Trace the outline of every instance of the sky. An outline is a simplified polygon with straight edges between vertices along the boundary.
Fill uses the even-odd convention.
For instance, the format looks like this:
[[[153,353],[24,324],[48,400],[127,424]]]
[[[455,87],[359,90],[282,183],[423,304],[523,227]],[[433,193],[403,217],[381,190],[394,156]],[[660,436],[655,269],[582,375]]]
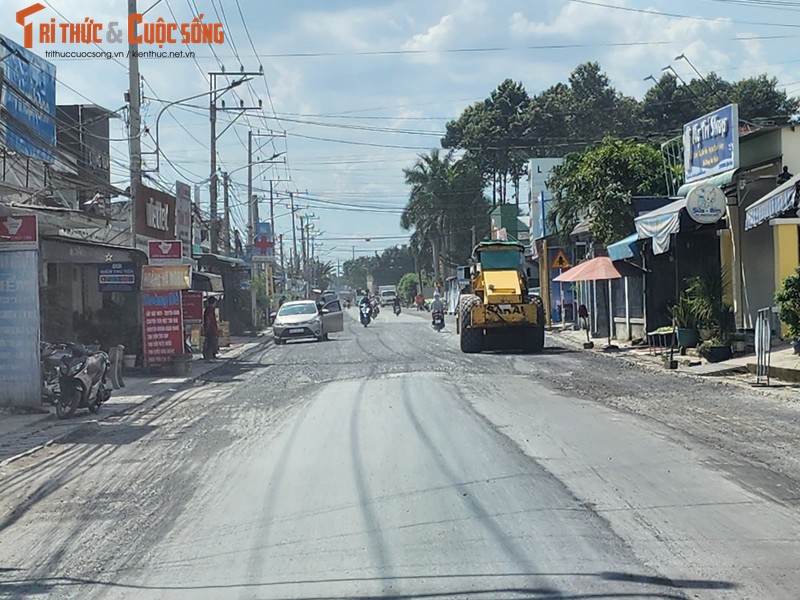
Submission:
[[[149,9],[144,20],[185,23],[202,13],[204,22],[223,22],[225,43],[168,47],[195,52],[195,58],[143,58],[145,149],[152,151],[156,118],[166,103],[209,91],[208,71],[264,71],[223,96],[228,108],[241,102],[261,109],[244,112],[220,137],[217,146],[219,167],[230,172],[234,227],[246,228],[247,131],[256,131],[254,160],[265,160],[281,152],[278,164],[254,166],[254,187],[261,196],[260,216],[269,215],[268,184],[273,179],[276,230],[290,240],[291,222],[287,192],[295,192],[297,214],[311,214],[321,258],[336,261],[373,253],[408,240],[398,221],[407,196],[402,169],[413,165],[417,155],[438,147],[446,123],[471,103],[484,99],[506,77],[522,82],[531,95],[567,78],[575,65],[596,59],[616,88],[639,99],[653,82],[644,79],[670,65],[686,80],[696,75],[688,63],[674,58],[683,53],[702,74],[714,71],[729,80],[765,73],[776,77],[791,96],[800,92],[800,59],[792,50],[800,37],[800,3],[787,0],[455,0],[382,2],[378,0],[138,0],[139,12]],[[210,168],[208,98],[203,97],[174,105],[163,112],[158,129],[161,151],[160,171],[149,174],[165,187],[174,187],[175,180],[201,185],[201,205],[207,209]],[[57,66],[57,103],[92,103],[114,110],[123,109],[128,82],[127,59],[62,58],[50,60]],[[127,0],[42,0],[46,8],[30,20],[126,22]],[[127,187],[127,124],[124,117],[112,122],[112,182]],[[24,30],[15,23],[15,12],[31,4],[30,0],[3,0],[0,4],[3,34],[22,44]],[[98,50],[94,46],[34,45],[33,51],[42,56],[47,49]],[[237,115],[229,110],[219,115],[218,133]],[[100,49],[118,51],[128,46],[101,42]],[[236,77],[219,77],[219,85]]]

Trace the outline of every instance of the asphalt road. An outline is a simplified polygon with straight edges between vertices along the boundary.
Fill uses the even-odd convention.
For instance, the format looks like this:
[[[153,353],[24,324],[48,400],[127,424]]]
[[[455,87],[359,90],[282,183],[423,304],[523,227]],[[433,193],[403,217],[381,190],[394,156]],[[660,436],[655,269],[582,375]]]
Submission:
[[[129,599],[526,598],[797,598],[800,590],[800,496],[791,433],[799,421],[797,409],[732,388],[639,370],[616,360],[549,346],[541,356],[500,353],[463,356],[451,329],[437,335],[421,316],[384,314],[365,330],[350,312],[344,332],[328,342],[271,346],[214,372],[208,379],[123,417],[111,417],[0,472],[0,597]]]

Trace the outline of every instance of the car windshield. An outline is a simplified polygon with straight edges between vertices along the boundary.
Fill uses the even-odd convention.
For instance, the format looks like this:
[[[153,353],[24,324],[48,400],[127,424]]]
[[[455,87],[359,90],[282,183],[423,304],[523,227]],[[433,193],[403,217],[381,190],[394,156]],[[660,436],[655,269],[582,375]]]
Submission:
[[[315,303],[308,303],[288,304],[283,306],[278,312],[278,316],[305,315],[312,315],[318,312]]]
[[[397,294],[393,291],[385,291],[381,293],[381,295],[387,297],[391,296],[395,296]]]
[[[499,251],[485,251],[480,253],[480,262],[482,270],[517,270],[520,266],[520,252],[516,250],[501,250]]]

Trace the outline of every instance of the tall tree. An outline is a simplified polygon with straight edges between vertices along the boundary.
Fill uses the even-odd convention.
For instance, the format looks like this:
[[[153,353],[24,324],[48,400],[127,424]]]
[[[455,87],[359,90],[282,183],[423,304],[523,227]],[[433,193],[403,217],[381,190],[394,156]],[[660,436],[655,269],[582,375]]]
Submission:
[[[527,112],[530,99],[523,85],[506,78],[486,99],[467,108],[458,119],[447,123],[445,135],[440,142],[445,149],[465,149],[467,159],[480,169],[487,184],[491,184],[493,203],[505,203],[509,200],[508,187],[509,182],[514,186],[515,198],[518,198],[519,181],[524,171],[524,165],[529,153],[523,142],[527,126]]]
[[[409,200],[401,217],[401,227],[413,231],[409,244],[418,252],[427,247],[432,253],[434,275],[440,282],[442,264],[462,261],[469,254],[465,249],[465,240],[471,240],[473,225],[478,233],[487,230],[489,207],[483,193],[481,173],[468,160],[454,161],[451,153],[444,155],[437,149],[426,155],[421,155],[413,167],[404,170],[406,182],[410,187]]]
[[[664,194],[665,186],[663,175],[663,159],[659,149],[644,143],[607,138],[601,144],[581,154],[573,153],[566,156],[564,162],[553,170],[548,184],[554,195],[553,205],[548,215],[549,224],[566,238],[582,218],[591,217],[591,230],[597,242],[609,244],[633,232],[632,196]]]

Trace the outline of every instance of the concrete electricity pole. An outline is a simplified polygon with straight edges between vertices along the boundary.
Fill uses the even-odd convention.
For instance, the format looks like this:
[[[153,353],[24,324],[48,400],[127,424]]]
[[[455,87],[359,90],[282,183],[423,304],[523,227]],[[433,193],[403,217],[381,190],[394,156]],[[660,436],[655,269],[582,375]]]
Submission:
[[[138,56],[138,44],[134,42],[129,42],[129,88],[128,92],[129,112],[129,128],[130,178],[130,192],[131,200],[130,207],[131,247],[136,248],[137,213],[136,209],[139,192],[141,185],[141,126],[140,103],[141,95]],[[136,0],[128,0],[128,15],[138,14]],[[131,40],[137,37],[137,25],[133,25]]]
[[[223,231],[224,255],[230,255],[230,215],[229,192],[229,176],[227,172],[222,173],[223,179]]]

